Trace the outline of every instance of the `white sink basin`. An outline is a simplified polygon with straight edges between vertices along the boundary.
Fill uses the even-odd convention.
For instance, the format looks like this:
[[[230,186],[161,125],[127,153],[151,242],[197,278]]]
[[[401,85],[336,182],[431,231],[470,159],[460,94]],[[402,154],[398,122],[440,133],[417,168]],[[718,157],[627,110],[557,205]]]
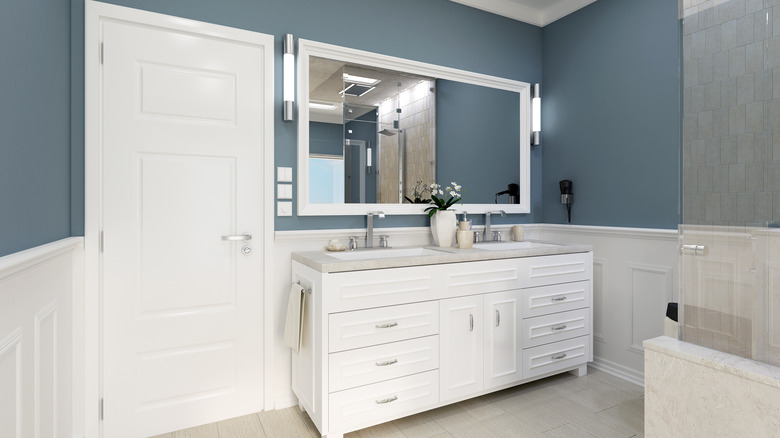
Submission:
[[[410,257],[432,255],[443,255],[441,251],[425,248],[403,248],[391,249],[380,249],[360,250],[340,252],[328,252],[327,255],[341,260],[345,260],[349,261],[387,258]]]
[[[507,241],[503,242],[482,242],[473,244],[473,248],[488,250],[506,250],[523,249],[540,248],[557,246],[558,245],[544,243],[525,241],[516,242],[514,241]]]

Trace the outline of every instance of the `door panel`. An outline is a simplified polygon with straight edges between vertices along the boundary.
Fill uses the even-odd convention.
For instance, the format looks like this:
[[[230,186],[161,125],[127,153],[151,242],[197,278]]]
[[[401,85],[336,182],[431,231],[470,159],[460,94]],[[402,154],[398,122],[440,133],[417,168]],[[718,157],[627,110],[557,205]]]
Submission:
[[[103,134],[102,191],[104,250],[102,260],[104,437],[150,436],[262,410],[263,390],[263,288],[263,153],[265,118],[265,91],[267,50],[273,51],[270,37],[261,45],[125,22],[106,21],[103,25],[104,63],[102,73]],[[224,240],[222,236],[236,236],[251,233],[251,241]]]
[[[440,389],[442,402],[476,393],[483,389],[483,324],[482,320],[483,312],[483,297],[479,295],[441,300],[440,305],[440,321],[441,325],[440,334],[441,347],[440,352]]]
[[[522,380],[522,362],[521,358],[522,352],[520,337],[522,327],[521,304],[522,291],[518,290],[488,294],[484,296],[485,304],[485,390],[518,381]]]

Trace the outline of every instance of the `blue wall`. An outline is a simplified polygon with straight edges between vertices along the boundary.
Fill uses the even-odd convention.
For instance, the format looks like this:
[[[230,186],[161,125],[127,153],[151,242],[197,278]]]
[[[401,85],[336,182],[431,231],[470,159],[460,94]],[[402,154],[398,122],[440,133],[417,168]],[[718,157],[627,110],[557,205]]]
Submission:
[[[543,28],[542,134],[544,211],[540,221],[547,223],[566,223],[566,210],[560,203],[559,180],[568,179],[573,181],[574,202],[571,223],[578,224],[631,227],[677,228],[679,119],[678,66],[679,53],[678,34],[678,0],[599,0],[589,6]]]
[[[440,152],[437,157],[437,174],[440,184],[447,186],[453,181],[463,186],[464,203],[494,203],[496,193],[507,189],[509,183],[519,183],[520,152],[518,147],[520,138],[517,122],[520,118],[518,93],[445,80],[437,80],[436,93],[436,137]],[[440,153],[445,147],[457,144],[471,145],[456,153]],[[536,195],[532,209],[541,207],[541,199]],[[500,202],[508,202],[505,195]]]
[[[528,82],[539,82],[542,77],[542,32],[540,28],[471,8],[446,0],[342,0],[337,2],[317,0],[278,1],[274,0],[165,0],[108,0],[109,3],[225,25],[274,35],[277,42],[275,74],[276,78],[275,153],[276,166],[293,166],[296,179],[297,123],[286,123],[281,120],[282,73],[281,64],[281,36],[287,32],[302,38]],[[276,217],[275,226],[276,230],[365,227],[365,217],[358,216],[311,217]],[[83,135],[76,126],[74,146],[74,222],[82,225],[73,227],[76,234],[83,232]],[[389,216],[382,220],[381,227],[406,226],[427,226],[429,222],[427,215],[411,216]],[[83,12],[83,0],[72,0],[74,7],[74,39],[83,42],[83,19],[77,15]],[[78,41],[74,41],[74,74],[83,74],[78,66],[83,64],[83,51]],[[533,177],[541,174],[541,154],[535,154],[532,164]],[[507,222],[519,221],[533,222],[533,214],[503,218]],[[74,81],[73,95],[83,94],[83,82]],[[537,199],[541,198],[541,190],[535,190],[532,196]],[[73,101],[81,106],[76,113],[83,114],[83,103]],[[74,120],[74,126],[83,124],[83,120]]]
[[[5,1],[0,4],[0,100],[0,256],[15,252],[70,236],[70,4],[62,0],[26,0],[22,1]]]
[[[370,0],[343,0],[337,3],[314,0],[279,1],[209,0],[108,0],[116,4],[272,34],[277,39],[275,139],[276,166],[296,166],[297,124],[281,122],[281,34],[292,33],[299,37],[544,85],[543,146],[532,148],[532,214],[503,218],[505,222],[565,222],[565,212],[559,201],[557,181],[566,178],[574,180],[573,222],[583,224],[675,228],[677,223],[678,68],[677,0],[601,0],[542,29],[443,0]],[[0,4],[0,98],[0,256],[73,235],[83,235],[84,227],[83,0],[25,0]],[[364,217],[277,217],[276,229],[364,227]],[[397,216],[384,219],[381,226],[427,226],[427,216]],[[344,10],[350,13],[349,31],[332,25],[344,21]]]

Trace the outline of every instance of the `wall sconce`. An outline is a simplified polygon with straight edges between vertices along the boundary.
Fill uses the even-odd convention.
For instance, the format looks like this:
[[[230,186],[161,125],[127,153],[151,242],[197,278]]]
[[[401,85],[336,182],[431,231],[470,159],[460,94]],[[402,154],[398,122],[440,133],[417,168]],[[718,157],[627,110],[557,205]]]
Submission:
[[[283,73],[284,77],[283,90],[283,98],[284,102],[283,111],[283,121],[294,121],[294,115],[295,81],[295,52],[294,39],[292,34],[283,34]]]
[[[540,84],[537,83],[532,86],[532,111],[532,132],[531,145],[540,145],[541,117],[541,97]]]

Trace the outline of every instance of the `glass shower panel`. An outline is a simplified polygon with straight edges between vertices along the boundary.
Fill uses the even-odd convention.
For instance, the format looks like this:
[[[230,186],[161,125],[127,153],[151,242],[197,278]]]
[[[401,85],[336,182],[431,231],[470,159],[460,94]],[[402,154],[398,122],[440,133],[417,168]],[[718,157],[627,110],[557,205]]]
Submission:
[[[780,229],[772,227],[780,218],[780,2],[767,0],[732,0],[720,1],[680,0],[682,28],[681,90],[683,103],[681,175],[680,266],[682,276],[680,312],[683,340],[737,355],[780,365]]]

